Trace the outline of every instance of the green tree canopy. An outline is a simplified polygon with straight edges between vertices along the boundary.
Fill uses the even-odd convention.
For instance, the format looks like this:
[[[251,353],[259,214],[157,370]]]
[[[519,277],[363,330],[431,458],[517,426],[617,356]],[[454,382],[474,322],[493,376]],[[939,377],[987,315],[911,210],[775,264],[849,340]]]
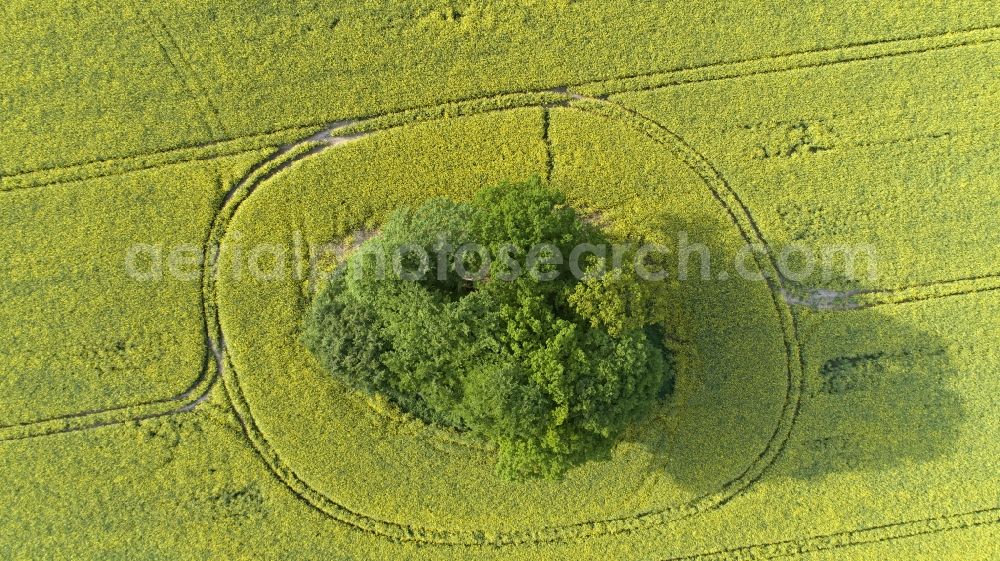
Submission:
[[[575,275],[567,256],[583,244],[610,247],[610,241],[596,228],[580,219],[560,194],[535,182],[484,189],[469,203],[434,198],[418,208],[397,210],[379,233],[350,255],[346,267],[318,292],[306,318],[304,341],[326,369],[359,391],[383,394],[403,409],[427,421],[469,431],[496,443],[499,452],[498,471],[509,477],[558,477],[573,465],[605,456],[628,424],[642,418],[672,379],[673,364],[650,310],[657,309],[664,293],[658,283],[641,280],[630,267],[611,267],[604,258],[589,253],[583,260],[584,275]]]

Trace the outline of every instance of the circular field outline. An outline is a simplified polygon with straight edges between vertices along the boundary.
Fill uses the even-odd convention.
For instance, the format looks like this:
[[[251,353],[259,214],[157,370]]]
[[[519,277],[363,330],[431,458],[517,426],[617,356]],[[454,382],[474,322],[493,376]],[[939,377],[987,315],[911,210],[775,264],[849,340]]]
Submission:
[[[224,358],[222,372],[223,386],[244,432],[258,454],[275,476],[301,500],[334,519],[364,533],[397,541],[453,546],[505,546],[569,541],[651,528],[717,508],[736,497],[760,479],[779,456],[786,443],[799,410],[803,373],[794,317],[790,308],[781,296],[781,282],[773,255],[754,252],[754,259],[766,278],[781,328],[786,352],[787,391],[774,431],[757,458],[738,476],[724,483],[718,491],[702,495],[683,504],[629,516],[523,530],[490,532],[479,530],[447,530],[408,525],[372,517],[345,507],[308,484],[278,454],[256,422],[225,343],[217,301],[218,245],[241,204],[266,180],[295,163],[336,144],[338,130],[333,130],[332,142],[324,142],[313,136],[283,148],[256,166],[228,195],[212,226],[210,239],[213,244],[212,266],[205,268],[203,283],[207,329],[220,340]],[[747,244],[767,245],[744,204],[709,161],[677,135],[651,119],[612,102],[567,94],[561,104],[611,120],[616,120],[655,142],[679,158],[702,179]],[[385,130],[419,122],[541,105],[551,100],[551,94],[540,104],[537,94],[523,94],[447,105],[447,109],[416,114],[396,113],[370,119],[350,126],[345,133],[351,135]]]

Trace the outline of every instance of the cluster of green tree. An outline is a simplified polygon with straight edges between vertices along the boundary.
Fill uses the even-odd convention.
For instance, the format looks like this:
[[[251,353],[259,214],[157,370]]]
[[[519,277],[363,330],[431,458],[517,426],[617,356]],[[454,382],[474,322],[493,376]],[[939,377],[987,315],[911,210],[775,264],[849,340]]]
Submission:
[[[581,219],[560,194],[535,181],[484,189],[469,204],[436,198],[415,209],[403,208],[392,215],[379,235],[367,241],[348,258],[347,274],[334,275],[316,297],[306,319],[304,341],[326,369],[361,391],[382,393],[401,408],[425,420],[471,432],[496,443],[499,452],[498,471],[509,478],[558,477],[571,466],[605,456],[628,424],[642,418],[673,380],[673,362],[652,314],[664,296],[662,285],[640,279],[630,267],[613,267],[604,257],[588,255],[583,276],[571,274],[569,263],[559,259],[525,259],[534,247],[565,255],[581,245],[608,246],[609,240],[596,228]],[[378,256],[393,254],[407,247],[393,273],[385,274]],[[525,272],[514,271],[520,261],[530,264]],[[462,251],[471,244],[489,251]],[[489,259],[488,255],[506,255],[510,259]]]

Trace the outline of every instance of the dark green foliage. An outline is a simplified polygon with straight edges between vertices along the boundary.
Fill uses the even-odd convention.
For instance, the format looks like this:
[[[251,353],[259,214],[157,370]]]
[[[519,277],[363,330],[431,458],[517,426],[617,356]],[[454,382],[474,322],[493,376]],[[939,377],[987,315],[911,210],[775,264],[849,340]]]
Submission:
[[[404,409],[428,421],[472,432],[499,445],[498,471],[509,477],[558,476],[571,466],[606,455],[626,425],[643,417],[672,379],[672,364],[650,314],[663,295],[654,282],[642,282],[630,267],[611,268],[594,255],[583,258],[585,277],[573,276],[568,259],[550,259],[554,253],[567,257],[578,244],[611,245],[598,230],[580,220],[560,195],[534,181],[521,185],[506,185],[482,191],[470,204],[435,198],[415,210],[402,208],[389,219],[381,234],[363,244],[317,296],[306,320],[305,341],[326,369],[361,391],[382,393]],[[406,248],[395,268],[392,257],[398,248]],[[484,250],[465,251],[462,246],[473,242]]]

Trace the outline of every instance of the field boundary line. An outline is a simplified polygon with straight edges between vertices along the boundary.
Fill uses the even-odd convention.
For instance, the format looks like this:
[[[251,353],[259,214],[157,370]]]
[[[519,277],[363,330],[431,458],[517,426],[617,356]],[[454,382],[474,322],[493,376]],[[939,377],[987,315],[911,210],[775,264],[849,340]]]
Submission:
[[[664,561],[743,561],[787,557],[822,551],[869,544],[894,541],[907,538],[1000,523],[1000,508],[988,508],[979,510],[924,519],[899,522],[796,539],[750,545],[719,550],[693,555],[669,558]]]
[[[183,86],[201,110],[203,123],[209,135],[215,138],[220,138],[228,135],[227,131],[218,109],[214,104],[200,80],[198,74],[190,63],[165,22],[155,13],[153,8],[149,8],[148,13],[142,13],[147,9],[145,5],[134,1],[133,6],[142,23],[159,47],[168,63],[178,76]]]
[[[597,80],[570,86],[568,90],[591,97],[604,97],[616,94],[639,92],[672,86],[740,78],[854,62],[872,61],[891,57],[920,54],[945,49],[982,45],[1000,41],[1000,26],[988,26],[965,30],[919,35],[908,38],[892,39],[881,39],[841,46],[791,52],[733,61],[683,67],[665,71],[646,73],[605,80]]]
[[[79,412],[0,426],[0,443],[110,426],[189,411],[198,403],[203,402],[215,384],[221,364],[221,353],[212,340],[206,338],[206,349],[203,366],[197,378],[181,393],[171,397],[132,404]]]
[[[488,94],[463,97],[404,108],[357,116],[358,120],[369,120],[416,111],[427,110],[494,97],[530,94],[561,93],[575,98],[604,96],[643,91],[704,81],[734,79],[776,72],[879,59],[996,42],[1000,41],[1000,25],[898,39],[880,39],[864,43],[771,55],[728,62],[709,63],[670,70],[628,75],[606,79],[591,80],[533,90],[502,90]],[[40,187],[52,183],[41,180],[22,182],[21,177],[39,177],[44,172],[76,169],[104,163],[146,158],[154,154],[162,154],[284,133],[292,133],[288,140],[302,137],[295,132],[311,128],[318,130],[331,120],[323,120],[285,126],[269,131],[236,136],[197,145],[148,151],[114,158],[101,158],[68,164],[47,166],[0,175],[0,192],[19,188],[24,182],[29,187]],[[864,55],[870,50],[886,49],[879,56]],[[154,27],[147,22],[146,26],[156,39]],[[758,63],[765,67],[754,68]]]
[[[166,167],[172,165],[197,161],[202,161],[246,153],[283,144],[294,138],[298,138],[317,129],[317,126],[296,128],[198,145],[175,148],[134,156],[95,161],[62,168],[51,168],[4,177],[0,177],[0,195],[16,191],[46,187]]]
[[[961,278],[930,281],[897,287],[887,287],[847,290],[830,290],[819,288],[799,288],[799,293],[787,290],[782,294],[785,301],[794,307],[807,309],[814,312],[847,312],[883,306],[907,304],[957,296],[963,296],[1000,290],[1000,274],[985,274]]]
[[[949,280],[944,280],[917,284],[896,288],[885,288],[860,290],[857,294],[858,305],[855,309],[863,309],[888,305],[898,305],[948,297],[968,295],[985,292],[1000,290],[1000,273]]]

